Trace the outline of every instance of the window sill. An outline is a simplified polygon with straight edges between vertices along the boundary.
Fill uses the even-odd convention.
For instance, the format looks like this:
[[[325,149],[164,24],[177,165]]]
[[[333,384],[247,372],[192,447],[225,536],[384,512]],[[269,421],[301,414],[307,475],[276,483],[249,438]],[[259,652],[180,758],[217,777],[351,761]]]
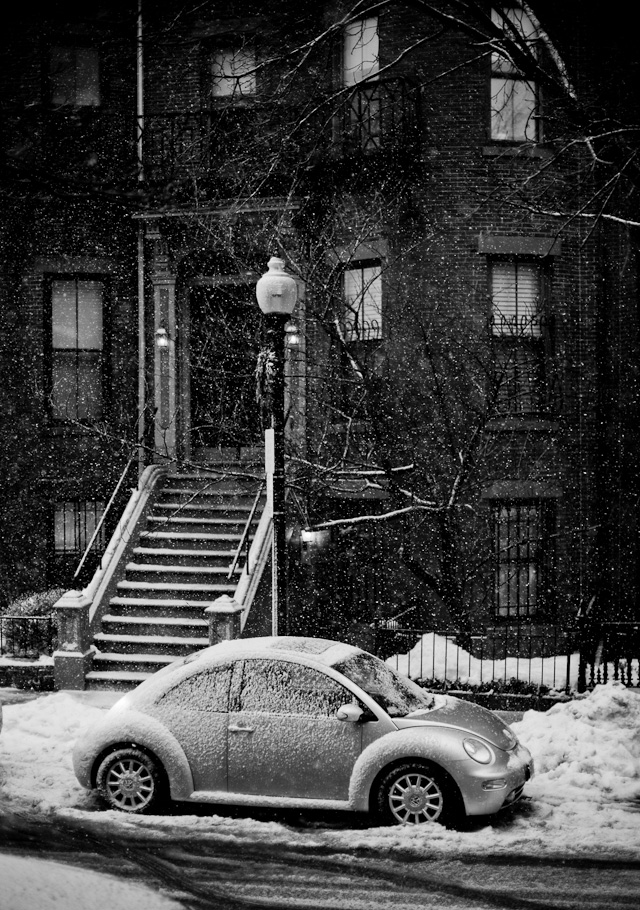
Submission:
[[[509,416],[493,418],[487,422],[487,429],[492,432],[542,432],[555,433],[559,431],[559,423],[556,417],[546,417],[538,415],[522,415],[520,416]]]
[[[52,422],[49,425],[49,432],[52,437],[61,437],[84,436],[92,435],[94,431],[91,425],[84,426],[78,423]]]
[[[552,158],[553,153],[550,149],[540,145],[528,144],[517,145],[496,143],[482,147],[482,157],[505,158],[529,158],[548,159]]]

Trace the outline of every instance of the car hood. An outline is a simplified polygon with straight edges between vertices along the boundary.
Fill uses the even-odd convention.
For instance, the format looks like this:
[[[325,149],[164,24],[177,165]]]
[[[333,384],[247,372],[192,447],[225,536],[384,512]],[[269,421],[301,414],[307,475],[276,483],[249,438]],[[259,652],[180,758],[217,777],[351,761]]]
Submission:
[[[510,728],[493,712],[470,702],[450,696],[439,696],[432,710],[417,711],[403,718],[393,718],[394,724],[401,729],[417,726],[450,726],[481,737],[502,750],[510,750],[517,740]]]

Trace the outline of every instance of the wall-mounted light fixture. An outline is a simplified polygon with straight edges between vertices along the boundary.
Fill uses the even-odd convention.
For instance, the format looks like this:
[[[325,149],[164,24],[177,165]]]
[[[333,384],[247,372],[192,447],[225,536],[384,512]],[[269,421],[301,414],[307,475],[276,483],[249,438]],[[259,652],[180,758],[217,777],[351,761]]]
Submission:
[[[302,340],[300,331],[298,326],[296,323],[289,321],[284,328],[287,346],[296,347],[300,345]]]
[[[156,346],[160,351],[167,350],[170,345],[170,341],[168,332],[164,324],[160,324],[155,333],[155,340]]]

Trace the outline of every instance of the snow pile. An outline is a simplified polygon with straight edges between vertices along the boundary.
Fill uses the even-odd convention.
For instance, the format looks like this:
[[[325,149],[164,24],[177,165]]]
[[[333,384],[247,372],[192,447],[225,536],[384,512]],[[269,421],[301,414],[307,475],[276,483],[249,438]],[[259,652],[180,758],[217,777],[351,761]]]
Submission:
[[[234,841],[238,848],[255,843],[308,849],[321,847],[340,852],[357,850],[410,853],[422,859],[436,855],[506,853],[516,850],[531,855],[564,856],[610,856],[640,860],[640,694],[612,682],[577,700],[558,704],[546,713],[529,711],[512,727],[534,756],[536,775],[525,787],[526,799],[499,816],[471,820],[467,830],[448,830],[438,825],[377,828],[345,813],[338,826],[320,813],[304,828],[288,825],[286,813],[272,813],[269,821],[216,815],[214,808],[184,806],[177,815],[133,817],[101,809],[98,800],[78,786],[72,770],[71,753],[74,740],[118,697],[111,693],[56,693],[4,708],[4,727],[0,736],[0,810],[33,815],[59,813],[86,829],[98,828],[122,839],[141,837],[172,841],[178,831],[207,839],[213,852],[218,844]]]
[[[554,706],[544,716],[529,710],[521,722],[513,725],[520,739],[525,742],[536,758],[537,776],[528,787],[528,792],[535,800],[538,796],[562,806],[566,819],[574,818],[572,824],[586,825],[588,820],[583,814],[605,812],[611,805],[640,800],[640,695],[618,684],[613,683],[597,687],[589,697]]]
[[[499,679],[507,681],[517,679],[537,686],[543,685],[553,690],[565,689],[567,682],[572,689],[577,686],[579,663],[579,654],[553,656],[528,659],[513,657],[480,660],[455,644],[453,640],[429,631],[423,635],[407,654],[391,656],[386,662],[402,674],[414,679],[433,679],[452,682],[457,681],[463,684],[477,685]]]
[[[87,793],[76,780],[72,766],[72,751],[75,740],[113,704],[119,696],[112,693],[62,692],[43,696],[21,704],[5,705],[3,709],[4,724],[0,737],[0,805],[6,811],[18,811],[29,810],[47,814],[65,806],[77,806],[87,799]]]
[[[39,859],[0,855],[0,877],[3,906],[12,910],[32,910],[36,907],[40,910],[86,910],[89,894],[92,910],[181,910],[182,905],[141,885],[123,882],[113,877],[55,862]]]

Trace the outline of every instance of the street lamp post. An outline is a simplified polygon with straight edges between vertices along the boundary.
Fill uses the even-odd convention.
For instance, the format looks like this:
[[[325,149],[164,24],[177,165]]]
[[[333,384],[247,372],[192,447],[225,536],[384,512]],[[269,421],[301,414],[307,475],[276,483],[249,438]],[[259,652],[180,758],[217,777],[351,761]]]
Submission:
[[[297,286],[294,278],[285,271],[283,260],[273,256],[268,263],[268,271],[257,281],[256,294],[259,306],[265,318],[266,338],[270,372],[271,426],[273,433],[273,466],[272,489],[273,512],[272,583],[272,631],[274,635],[287,633],[288,618],[287,613],[285,494],[284,396],[285,374],[285,326],[295,307],[297,296]]]

